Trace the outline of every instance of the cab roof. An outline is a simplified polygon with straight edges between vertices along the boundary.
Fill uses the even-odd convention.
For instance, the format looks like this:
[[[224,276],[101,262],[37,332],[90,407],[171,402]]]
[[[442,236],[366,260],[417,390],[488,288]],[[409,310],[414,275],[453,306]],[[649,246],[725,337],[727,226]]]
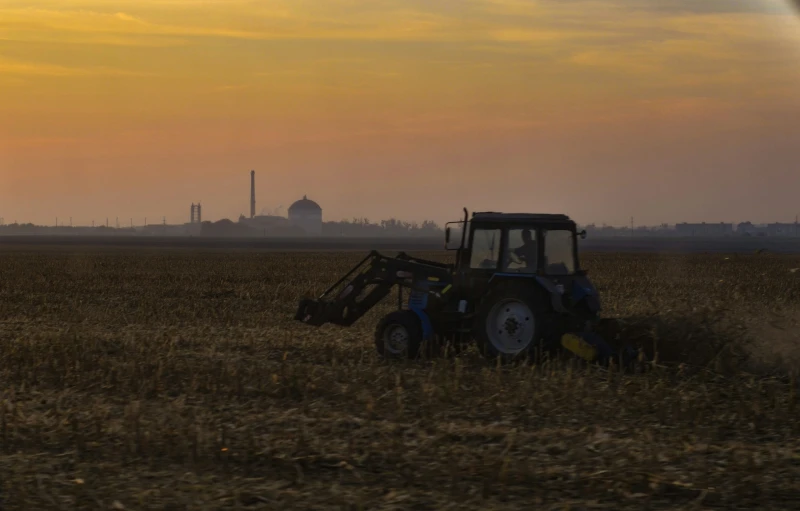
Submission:
[[[572,221],[567,215],[561,214],[520,213],[479,212],[472,213],[472,220],[492,222],[519,222],[542,223],[572,223]]]

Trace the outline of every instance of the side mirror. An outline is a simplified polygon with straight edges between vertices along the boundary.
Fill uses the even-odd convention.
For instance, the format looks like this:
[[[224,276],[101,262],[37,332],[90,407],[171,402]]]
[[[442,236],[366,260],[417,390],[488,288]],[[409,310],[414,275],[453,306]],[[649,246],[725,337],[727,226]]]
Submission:
[[[447,227],[445,231],[445,239],[446,245],[449,244],[451,236],[451,228],[449,227]]]
[[[587,233],[585,229],[579,233],[580,238],[582,239],[586,239],[587,235]]]

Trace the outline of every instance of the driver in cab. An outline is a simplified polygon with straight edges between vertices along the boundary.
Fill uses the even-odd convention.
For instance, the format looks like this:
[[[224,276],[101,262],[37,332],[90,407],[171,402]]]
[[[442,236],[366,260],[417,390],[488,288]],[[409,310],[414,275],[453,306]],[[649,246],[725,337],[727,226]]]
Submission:
[[[524,268],[533,271],[537,268],[537,264],[538,248],[535,240],[534,240],[530,229],[524,229],[522,232],[523,245],[511,251],[522,264],[524,264]]]

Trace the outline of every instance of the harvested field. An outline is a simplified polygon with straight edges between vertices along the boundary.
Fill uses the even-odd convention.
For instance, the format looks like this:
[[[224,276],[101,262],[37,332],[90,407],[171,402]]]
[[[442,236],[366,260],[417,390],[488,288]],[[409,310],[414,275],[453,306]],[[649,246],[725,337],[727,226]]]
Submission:
[[[800,269],[800,256],[770,256],[585,254],[583,261],[603,295],[607,315],[633,318],[630,330],[659,354],[659,364],[641,376],[560,365],[499,368],[470,352],[451,358],[399,363],[383,363],[375,357],[371,336],[378,318],[392,307],[391,300],[349,329],[308,327],[291,320],[300,294],[325,289],[363,255],[358,253],[296,254],[164,250],[14,249],[0,250],[0,509],[415,509],[800,509],[800,414],[791,370],[800,358]]]

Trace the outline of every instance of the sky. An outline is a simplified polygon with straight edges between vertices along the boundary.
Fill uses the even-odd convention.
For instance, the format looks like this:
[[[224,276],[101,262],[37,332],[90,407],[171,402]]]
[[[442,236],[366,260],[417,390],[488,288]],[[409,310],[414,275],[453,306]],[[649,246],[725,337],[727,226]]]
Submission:
[[[202,201],[204,220],[234,219],[249,212],[249,170],[255,169],[258,211],[284,213],[291,203],[305,195],[321,204],[325,221],[352,218],[449,221],[460,218],[461,210],[567,213],[581,223],[653,225],[686,221],[794,221],[800,207],[800,17],[790,0],[114,0],[0,0],[0,217],[9,222],[92,224],[92,220],[188,222],[191,203]]]

